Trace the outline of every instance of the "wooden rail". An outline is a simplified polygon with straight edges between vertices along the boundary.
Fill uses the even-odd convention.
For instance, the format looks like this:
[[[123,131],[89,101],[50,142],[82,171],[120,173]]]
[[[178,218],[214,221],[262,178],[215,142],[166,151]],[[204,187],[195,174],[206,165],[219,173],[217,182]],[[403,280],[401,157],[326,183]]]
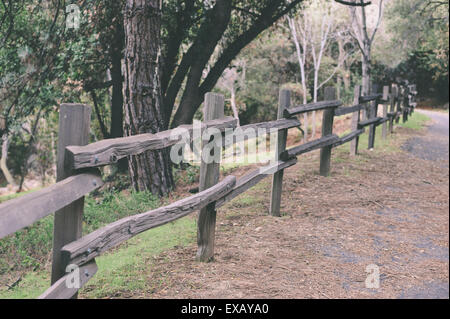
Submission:
[[[258,133],[258,130],[265,130],[276,129],[282,131],[280,130],[288,129],[301,126],[301,124],[299,120],[295,118],[292,118],[286,119],[283,118],[278,120],[266,122],[251,124],[239,127],[244,131],[250,129],[255,130],[255,133]]]
[[[237,179],[233,176],[228,176],[224,180],[209,188],[192,196],[188,197],[164,207],[161,207],[148,212],[124,218],[97,230],[67,245],[62,248],[63,254],[66,255],[71,264],[81,265],[89,261],[115,246],[145,231],[165,224],[176,220],[205,207],[209,204],[223,197],[227,194],[232,191]]]
[[[361,110],[365,107],[364,106],[363,104],[359,104],[349,107],[338,107],[335,111],[335,116],[340,116],[356,112]]]
[[[0,238],[7,236],[23,228],[31,225],[35,222],[51,214],[64,207],[103,185],[103,182],[99,173],[85,173],[72,176],[46,188],[0,204]]]
[[[239,195],[243,193],[254,186],[267,177],[294,165],[297,163],[297,158],[293,158],[286,161],[278,161],[274,163],[257,169],[245,175],[238,180],[233,190],[215,203],[215,208],[217,209],[224,205],[226,202],[230,201]]]
[[[335,135],[329,135],[316,140],[315,140],[287,150],[282,153],[281,155],[281,159],[283,160],[287,160],[295,156],[310,152],[314,150],[324,148],[322,147],[330,146],[338,142],[339,141],[339,137]]]
[[[166,148],[181,142],[179,136],[186,131],[192,135],[193,125],[187,125],[154,134],[147,134],[101,141],[86,145],[89,131],[90,108],[84,105],[68,104],[61,105],[58,153],[58,182],[52,186],[10,201],[0,204],[0,238],[7,236],[55,212],[55,223],[52,274],[52,286],[38,298],[75,298],[79,289],[67,285],[73,273],[65,273],[67,266],[77,265],[80,277],[79,287],[83,286],[97,272],[96,257],[140,233],[183,217],[195,211],[200,211],[198,225],[198,261],[210,261],[214,255],[215,221],[217,209],[259,183],[268,176],[272,177],[270,212],[273,216],[281,216],[280,208],[284,170],[296,164],[298,155],[320,149],[320,174],[326,176],[330,173],[332,148],[351,142],[350,154],[357,155],[359,138],[365,131],[364,127],[369,126],[369,147],[373,147],[375,140],[375,127],[383,123],[383,139],[388,132],[393,133],[394,121],[399,121],[402,114],[404,122],[414,110],[416,90],[414,86],[401,86],[383,87],[383,94],[361,95],[361,87],[355,87],[354,106],[344,107],[340,101],[335,100],[335,88],[325,88],[325,101],[291,107],[290,91],[280,90],[277,120],[241,126],[241,131],[252,130],[258,135],[260,130],[276,130],[278,134],[276,157],[274,161],[247,174],[237,180],[234,176],[229,176],[220,181],[219,163],[202,163],[200,173],[200,192],[166,206],[144,213],[123,218],[81,237],[84,196],[104,184],[95,167],[112,164],[125,157],[139,154],[146,151]],[[321,138],[286,150],[287,130],[302,125],[295,115],[324,109]],[[200,125],[201,130],[213,127],[223,133],[236,127],[237,120],[224,116],[224,97],[218,94],[208,93],[205,98],[205,122]],[[333,117],[352,113],[352,132],[341,137],[333,134]],[[379,117],[377,113],[378,102],[383,105],[383,116]],[[233,143],[248,139],[244,133],[243,137],[236,137]],[[368,115],[361,121],[361,111]],[[386,125],[389,121],[389,131]]]
[[[158,150],[172,146],[180,142],[182,138],[182,134],[187,130],[191,136],[193,129],[193,125],[184,125],[177,128],[153,134],[143,134],[127,137],[104,140],[84,146],[71,146],[67,147],[69,164],[73,169],[77,169],[89,167],[95,167],[113,164],[126,156],[137,155],[150,150]],[[231,117],[213,120],[206,122],[201,125],[201,129],[213,127],[223,131],[228,128],[236,128],[237,120]]]
[[[361,129],[354,131],[342,137],[337,141],[333,144],[333,147],[336,147],[352,141],[365,132],[365,129]]]
[[[359,122],[359,124],[358,124],[360,128],[374,124],[378,124],[382,119],[381,117],[375,117],[377,118],[373,118],[363,121]]]
[[[284,116],[287,118],[300,114],[307,112],[316,111],[330,108],[334,108],[338,107],[342,105],[342,102],[337,100],[329,100],[331,101],[326,101],[307,104],[297,106],[293,108],[284,110]]]
[[[360,97],[359,102],[361,103],[365,103],[377,100],[378,99],[381,97],[381,94],[373,94],[375,95],[362,96]]]

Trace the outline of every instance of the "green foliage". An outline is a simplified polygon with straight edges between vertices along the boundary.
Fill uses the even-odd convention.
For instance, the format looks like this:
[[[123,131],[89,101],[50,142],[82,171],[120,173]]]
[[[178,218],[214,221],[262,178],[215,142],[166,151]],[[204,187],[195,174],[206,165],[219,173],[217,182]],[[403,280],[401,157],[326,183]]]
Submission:
[[[150,290],[154,288],[146,286],[151,283],[142,273],[151,269],[152,257],[157,256],[163,252],[174,247],[187,245],[195,242],[196,228],[195,218],[187,217],[168,224],[148,231],[128,240],[124,247],[116,249],[95,259],[99,269],[96,274],[81,291],[80,298],[95,298],[110,297],[119,292],[132,292],[136,290],[145,288]],[[36,298],[41,294],[49,287],[50,277],[50,272],[46,269],[38,269],[23,275],[19,284],[11,290],[0,289],[0,298],[15,299]]]
[[[35,269],[44,264],[46,258],[51,250],[53,233],[53,216],[49,216],[28,227],[14,234],[0,240],[0,254],[2,257],[0,260],[0,276],[11,270],[26,269]]]
[[[10,35],[2,39],[5,43],[0,48],[0,101],[2,117],[6,119],[5,125],[1,130],[14,131],[20,130],[24,118],[37,112],[41,109],[47,109],[56,104],[56,100],[68,93],[61,90],[61,86],[56,85],[60,79],[64,78],[64,70],[63,66],[65,57],[61,52],[61,41],[64,34],[65,19],[58,10],[39,1],[26,0],[18,2],[12,24],[1,24],[0,33]]]
[[[440,98],[443,102],[448,101],[448,88],[449,30],[448,1],[397,0],[390,2],[386,10],[388,31],[391,36],[391,42],[387,50],[395,52],[398,61],[395,73],[417,84],[418,92],[423,96],[432,96]]]
[[[245,84],[238,92],[238,104],[242,105],[240,114],[239,114],[242,125],[252,122],[258,122],[276,119],[278,100],[278,93],[280,88],[287,83],[294,82],[299,73],[294,54],[294,49],[287,38],[283,37],[274,29],[270,29],[247,47],[239,57],[247,61],[245,73]]]
[[[426,115],[423,114],[418,112],[413,112],[412,116],[408,117],[408,121],[405,123],[400,123],[400,126],[411,129],[418,130],[422,129],[427,123],[431,121],[431,118]]]

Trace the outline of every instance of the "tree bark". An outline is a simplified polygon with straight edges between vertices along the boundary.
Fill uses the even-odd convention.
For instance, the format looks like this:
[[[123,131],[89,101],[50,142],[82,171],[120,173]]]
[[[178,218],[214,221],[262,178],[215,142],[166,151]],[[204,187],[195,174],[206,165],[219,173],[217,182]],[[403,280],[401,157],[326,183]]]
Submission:
[[[234,117],[237,121],[237,125],[239,128],[240,124],[239,115],[237,108],[236,97],[236,91],[233,83],[230,89],[231,96],[230,101]]]
[[[113,52],[111,55],[112,66],[111,71],[112,87],[111,110],[111,118],[110,137],[113,138],[123,137],[123,79],[121,71],[121,62],[122,56],[121,52]]]
[[[383,0],[379,0],[378,5],[378,16],[377,20],[376,25],[371,35],[370,36],[368,30],[366,12],[363,0],[359,0],[359,2],[361,13],[361,22],[359,19],[357,13],[356,7],[354,6],[349,7],[350,13],[352,20],[353,36],[357,41],[362,57],[361,56],[362,66],[362,95],[369,95],[371,89],[370,85],[371,67],[371,49],[373,41],[380,24],[382,18],[383,10]],[[356,4],[358,0],[354,0],[350,3]]]
[[[112,93],[111,102],[111,115],[110,138],[119,138],[124,136],[123,125],[124,125],[123,118],[124,109],[123,104],[124,100],[123,95],[123,87],[122,64],[124,44],[123,25],[121,24],[116,27],[116,42],[110,55],[112,67],[111,68]],[[121,171],[126,171],[128,166],[126,158],[119,160],[117,168]]]
[[[306,19],[304,18],[300,23],[304,22],[305,26],[302,28],[301,26],[300,28],[302,44],[302,48],[300,47],[300,43],[298,38],[296,29],[295,20],[289,17],[287,17],[293,40],[295,45],[300,68],[301,80],[302,90],[303,104],[307,104],[307,82],[305,70],[306,57],[307,53],[306,25]],[[308,135],[308,115],[306,111],[303,116],[304,118],[304,130],[303,141],[307,143]]]
[[[368,95],[372,92],[370,92],[371,87],[370,86],[371,66],[371,62],[370,55],[371,55],[370,50],[370,46],[365,46],[364,51],[362,55],[362,95]]]
[[[6,133],[2,137],[2,151],[0,163],[0,167],[6,179],[8,184],[14,187],[17,186],[12,175],[9,170],[7,166],[7,160],[9,144],[9,139]]]
[[[126,136],[147,133],[154,133],[164,130],[164,123],[161,112],[162,106],[160,79],[160,47],[161,9],[159,0],[127,0],[124,16],[125,39],[124,84],[123,90],[125,115],[124,130]],[[137,156],[132,156],[128,158],[130,176],[134,188],[139,191],[147,190],[156,195],[167,194],[174,186],[168,150],[150,151]]]

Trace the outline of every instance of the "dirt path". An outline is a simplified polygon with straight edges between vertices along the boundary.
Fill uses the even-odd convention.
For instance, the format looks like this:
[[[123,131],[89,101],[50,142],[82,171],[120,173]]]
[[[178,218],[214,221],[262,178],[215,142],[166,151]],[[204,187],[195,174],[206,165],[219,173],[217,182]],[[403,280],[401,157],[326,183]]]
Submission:
[[[449,156],[449,115],[445,113],[421,110],[417,111],[426,115],[431,118],[432,118],[433,122],[429,127],[426,135],[422,137],[415,137],[411,139],[405,144],[403,148],[414,155],[420,158],[433,161],[442,162],[438,164],[444,165]]]
[[[448,151],[448,131],[446,138],[442,126],[449,123],[439,114],[428,131],[423,133],[398,127],[394,136],[396,147],[388,146],[371,151],[362,150],[356,158],[349,157],[347,148],[333,150],[332,176],[325,178],[318,176],[318,152],[302,157],[297,165],[286,170],[283,194],[282,218],[274,218],[267,215],[270,195],[270,178],[225,206],[218,214],[216,237],[216,260],[207,264],[195,262],[196,246],[180,247],[149,259],[146,276],[149,287],[141,291],[125,292],[118,297],[171,298],[449,298],[449,205],[448,201],[449,171],[448,161],[441,149]],[[380,273],[380,285],[378,289],[366,288],[367,265],[377,265]],[[402,144],[407,151],[397,151]]]

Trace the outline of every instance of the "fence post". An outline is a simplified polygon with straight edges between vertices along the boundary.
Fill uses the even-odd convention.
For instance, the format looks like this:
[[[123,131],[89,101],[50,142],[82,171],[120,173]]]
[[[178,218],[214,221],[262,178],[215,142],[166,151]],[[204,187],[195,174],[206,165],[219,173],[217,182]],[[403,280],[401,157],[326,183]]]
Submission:
[[[332,146],[328,146],[321,149],[320,154],[320,176],[327,176],[330,174],[330,170],[331,156]],[[335,112],[334,108],[330,108],[323,111],[322,126],[322,137],[333,134],[333,128],[334,116]],[[336,89],[333,87],[325,87],[324,98],[326,100],[336,100]]]
[[[359,109],[358,111],[352,113],[352,121],[351,125],[352,131],[354,131],[358,129],[358,125],[360,121],[360,118],[361,112]],[[350,142],[350,156],[354,156],[358,153],[359,136],[358,136]],[[361,87],[360,85],[356,85],[354,89],[354,105],[356,105],[360,104],[359,101],[361,94]]]
[[[387,118],[388,114],[389,92],[389,86],[384,86],[383,89],[383,97],[382,95],[383,103],[383,113],[382,115],[384,119]],[[382,138],[385,139],[387,138],[387,134],[388,126],[387,122],[383,122],[382,127]]]
[[[379,100],[378,98],[372,102],[368,102],[369,107],[368,116],[369,114],[368,119],[371,119],[377,117]],[[373,149],[375,145],[376,126],[377,125],[373,124],[369,126],[369,128],[368,149]],[[372,90],[372,94],[376,94],[377,90],[377,86],[374,85]]]
[[[413,112],[413,85],[408,85],[408,98],[409,112],[409,116],[411,116]]]
[[[408,116],[410,111],[409,96],[409,88],[410,87],[406,86],[404,88],[404,97],[403,95],[404,103],[403,119],[403,123],[407,122],[408,120]]]
[[[398,85],[397,88],[397,106],[396,113],[397,111],[396,119],[396,123],[398,124],[400,120],[400,116],[397,114],[400,113],[402,110],[402,89],[400,85]]]
[[[411,114],[414,113],[415,109],[415,108],[417,105],[416,99],[417,91],[416,84],[412,84],[411,87],[411,104],[412,102]]]
[[[203,262],[208,262],[213,260],[214,254],[215,231],[216,221],[215,201],[201,210],[198,217],[198,224],[197,241],[198,245],[197,260]],[[209,188],[218,183],[220,174],[220,159],[222,146],[214,149],[214,152],[219,148],[219,154],[214,153],[214,156],[215,160],[211,163],[205,162],[203,158],[203,150],[205,143],[208,143],[212,140],[203,140],[202,136],[202,155],[200,173],[200,179],[199,192]],[[224,116],[224,95],[213,93],[208,93],[205,95],[204,116],[204,121],[208,121],[223,118]],[[218,136],[214,136],[214,140],[218,138]]]
[[[270,207],[270,215],[277,217],[281,216],[280,210],[282,191],[282,184],[283,180],[284,170],[281,170],[273,175],[272,182],[271,198]],[[281,119],[284,117],[283,113],[285,109],[290,107],[291,101],[291,92],[285,89],[281,89],[279,93],[279,101],[277,119]],[[276,160],[279,160],[280,155],[286,148],[287,135],[288,129],[283,129],[278,132],[278,136],[276,152]]]
[[[91,107],[86,105],[78,104],[63,104],[60,106],[57,160],[57,182],[62,180],[70,176],[74,173],[67,165],[65,147],[71,145],[86,145],[89,141]],[[61,248],[65,245],[80,238],[82,234],[82,222],[84,202],[84,196],[78,200],[60,210],[55,213],[54,220],[53,251],[51,282],[53,284],[66,274],[66,269],[68,261],[64,259],[61,253]]]
[[[406,89],[407,91],[406,93],[408,94],[406,98],[406,102],[408,105],[408,113],[406,119],[407,121],[409,117],[410,117],[412,113],[411,112],[412,108],[411,103],[412,103],[411,98],[411,87],[409,84]]]
[[[395,84],[393,84],[391,85],[390,104],[390,113],[393,115],[390,117],[389,124],[389,130],[392,135],[394,132],[394,121],[396,117],[396,115],[394,115],[395,109],[395,105],[397,93],[397,88]]]

